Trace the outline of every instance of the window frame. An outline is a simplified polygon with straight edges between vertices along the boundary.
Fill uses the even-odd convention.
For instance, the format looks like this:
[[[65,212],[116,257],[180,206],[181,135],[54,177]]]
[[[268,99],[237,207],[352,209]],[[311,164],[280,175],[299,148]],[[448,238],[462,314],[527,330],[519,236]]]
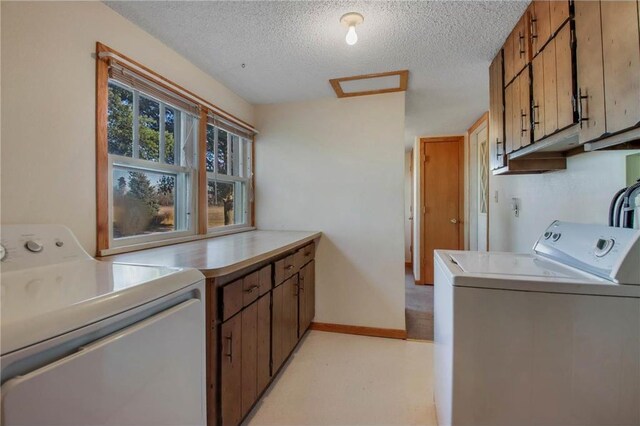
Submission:
[[[207,234],[212,235],[223,234],[228,231],[249,228],[253,227],[253,217],[252,213],[253,203],[252,197],[253,177],[253,140],[236,134],[228,130],[221,128],[208,121],[207,126],[211,126],[214,130],[214,138],[213,149],[214,153],[213,168],[213,172],[205,169],[206,175],[206,190],[208,198],[208,188],[210,182],[217,182],[237,184],[238,183],[242,184],[243,191],[242,196],[243,222],[230,225],[224,225],[216,227],[209,227],[208,220],[208,202],[207,205]],[[241,172],[239,175],[227,174],[218,174],[217,150],[218,146],[218,135],[220,130],[226,132],[229,137],[233,136],[238,138],[239,156],[239,168]],[[227,148],[231,141],[227,138]]]
[[[97,41],[96,46],[96,200],[97,256],[105,256],[148,248],[173,244],[255,229],[255,212],[253,194],[255,181],[253,156],[256,130],[252,125],[241,120],[195,94],[135,61]],[[128,72],[153,84],[152,92],[157,89],[197,106],[199,115],[175,106],[166,100],[117,80],[112,81],[118,85],[160,103],[160,117],[164,117],[162,105],[166,105],[198,121],[193,131],[198,133],[193,142],[194,158],[193,168],[163,163],[165,118],[159,120],[159,146],[158,161],[109,154],[108,139],[108,122],[109,68],[112,61]],[[186,176],[189,181],[186,187],[190,194],[188,209],[190,213],[188,230],[158,232],[114,239],[112,215],[113,197],[113,176],[114,166],[140,170],[152,173],[165,173]],[[245,223],[208,228],[207,202],[208,178],[206,168],[206,128],[210,114],[215,114],[217,118],[227,121],[251,137],[239,136],[247,141],[248,175],[242,178],[245,185],[246,210],[244,214]],[[226,181],[225,177],[218,175],[218,181]],[[134,128],[140,126],[134,116]],[[133,107],[134,115],[138,114],[137,108]],[[134,133],[134,144],[138,143]]]

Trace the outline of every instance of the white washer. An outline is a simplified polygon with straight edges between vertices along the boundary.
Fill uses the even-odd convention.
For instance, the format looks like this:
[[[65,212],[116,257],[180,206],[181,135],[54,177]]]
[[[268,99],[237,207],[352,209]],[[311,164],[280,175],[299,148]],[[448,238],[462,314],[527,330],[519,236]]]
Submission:
[[[435,251],[434,319],[435,329],[435,400],[439,425],[640,425],[640,279],[640,231],[591,225],[584,225],[555,221],[536,242],[532,254]]]
[[[116,264],[97,261],[89,256],[66,227],[53,225],[3,225],[1,229],[1,337],[0,344],[2,416],[0,423],[5,426],[20,425],[205,425],[205,328],[204,277],[198,270]]]

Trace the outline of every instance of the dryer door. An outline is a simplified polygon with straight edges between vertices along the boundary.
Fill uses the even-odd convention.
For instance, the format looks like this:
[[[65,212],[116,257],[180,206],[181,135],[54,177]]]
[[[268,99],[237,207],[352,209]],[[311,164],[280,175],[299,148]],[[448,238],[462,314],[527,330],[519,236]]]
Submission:
[[[203,302],[194,297],[131,326],[83,347],[71,355],[24,375],[9,380],[1,386],[3,426],[21,425],[205,425],[205,339]]]

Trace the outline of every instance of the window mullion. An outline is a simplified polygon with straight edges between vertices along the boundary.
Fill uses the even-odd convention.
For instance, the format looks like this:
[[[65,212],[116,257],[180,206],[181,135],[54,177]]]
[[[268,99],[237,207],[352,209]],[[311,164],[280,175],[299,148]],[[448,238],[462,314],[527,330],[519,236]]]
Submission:
[[[132,158],[139,158],[139,93],[134,90],[133,93],[133,139]]]
[[[163,103],[159,103],[159,133],[160,131],[159,138],[159,162],[164,164],[165,160],[165,118],[166,120],[165,113],[165,106]]]

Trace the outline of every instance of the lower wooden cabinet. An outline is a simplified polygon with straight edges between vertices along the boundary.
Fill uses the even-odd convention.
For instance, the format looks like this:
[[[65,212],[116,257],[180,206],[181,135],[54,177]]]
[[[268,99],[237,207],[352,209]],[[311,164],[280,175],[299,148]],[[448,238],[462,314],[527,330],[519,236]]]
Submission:
[[[217,404],[220,400],[219,418],[213,421],[223,426],[236,426],[247,415],[309,327],[315,314],[315,246],[311,244],[277,262],[273,268],[268,267],[269,274],[273,269],[273,277],[291,276],[271,289],[271,274],[267,278],[266,268],[261,269],[259,274],[254,272],[214,290],[218,293],[221,300],[220,319],[225,322],[220,325],[218,358],[219,366],[219,398],[213,393],[209,398],[209,403]],[[259,281],[266,282],[269,291],[255,299]],[[245,305],[239,306],[243,296]],[[286,266],[295,265],[295,270]],[[232,314],[235,309],[240,311]]]
[[[228,320],[221,325],[220,362],[221,408],[220,413],[222,420],[222,425],[238,425],[242,417],[242,316],[238,314]]]

